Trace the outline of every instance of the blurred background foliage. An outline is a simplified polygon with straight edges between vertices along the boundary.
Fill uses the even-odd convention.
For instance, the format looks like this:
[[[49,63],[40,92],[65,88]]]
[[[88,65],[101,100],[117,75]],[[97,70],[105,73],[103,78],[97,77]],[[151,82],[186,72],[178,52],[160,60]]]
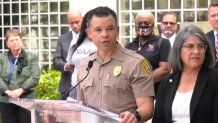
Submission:
[[[60,99],[60,95],[58,91],[58,87],[61,74],[59,71],[52,69],[44,69],[41,74],[39,83],[38,84],[35,88],[37,99],[55,100],[56,100]]]

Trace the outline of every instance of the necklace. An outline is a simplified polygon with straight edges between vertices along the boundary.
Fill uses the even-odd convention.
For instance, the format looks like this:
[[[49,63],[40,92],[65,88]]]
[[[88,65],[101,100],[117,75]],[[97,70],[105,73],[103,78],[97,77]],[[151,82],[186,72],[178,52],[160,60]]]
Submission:
[[[139,45],[139,48],[136,50],[140,51],[142,46],[143,45]]]
[[[143,41],[142,44],[139,40],[139,46],[137,50],[138,51],[140,51],[143,45],[144,45]]]

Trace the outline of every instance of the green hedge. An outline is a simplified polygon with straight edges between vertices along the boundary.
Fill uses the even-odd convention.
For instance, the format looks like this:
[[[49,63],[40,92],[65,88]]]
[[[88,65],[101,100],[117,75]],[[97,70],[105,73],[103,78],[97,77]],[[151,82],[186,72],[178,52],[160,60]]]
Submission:
[[[38,84],[35,88],[37,99],[43,99],[52,100],[56,100],[60,99],[60,95],[58,91],[58,87],[61,74],[59,71],[53,69],[50,69],[46,70],[42,70],[41,77],[40,75],[40,80]]]

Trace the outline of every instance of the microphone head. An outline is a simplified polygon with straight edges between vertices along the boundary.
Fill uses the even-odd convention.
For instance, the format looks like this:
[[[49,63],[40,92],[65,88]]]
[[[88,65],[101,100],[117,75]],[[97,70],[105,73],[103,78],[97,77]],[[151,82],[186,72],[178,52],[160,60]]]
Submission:
[[[93,61],[91,60],[88,62],[87,71],[91,69],[93,65]]]

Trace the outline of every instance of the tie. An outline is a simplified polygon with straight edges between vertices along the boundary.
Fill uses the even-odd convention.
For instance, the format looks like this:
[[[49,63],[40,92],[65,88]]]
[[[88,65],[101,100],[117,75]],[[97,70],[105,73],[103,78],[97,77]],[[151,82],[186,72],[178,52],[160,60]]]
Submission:
[[[71,42],[70,47],[74,45],[77,41],[79,36],[79,34],[75,34],[74,36],[73,34],[73,38]]]
[[[216,61],[218,61],[218,34],[217,32],[216,37],[215,45],[216,53]]]
[[[67,56],[66,61],[71,64],[72,64],[72,57],[74,50],[72,47],[77,41],[79,37],[79,34],[77,34],[73,33],[73,39],[71,41],[70,45]],[[72,77],[73,77],[73,76],[72,75]]]

